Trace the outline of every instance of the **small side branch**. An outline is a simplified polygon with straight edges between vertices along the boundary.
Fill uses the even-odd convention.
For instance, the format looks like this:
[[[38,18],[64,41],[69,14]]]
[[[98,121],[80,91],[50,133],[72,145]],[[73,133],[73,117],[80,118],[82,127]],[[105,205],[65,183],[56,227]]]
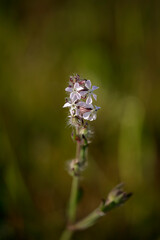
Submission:
[[[74,224],[69,226],[69,228],[71,231],[75,231],[87,229],[88,228],[95,224],[101,217],[105,215],[110,211],[116,207],[120,206],[128,200],[132,194],[124,192],[122,188],[124,184],[120,184],[114,188],[108,195],[108,198],[105,200],[103,200],[99,207],[92,212],[86,217],[78,222]]]

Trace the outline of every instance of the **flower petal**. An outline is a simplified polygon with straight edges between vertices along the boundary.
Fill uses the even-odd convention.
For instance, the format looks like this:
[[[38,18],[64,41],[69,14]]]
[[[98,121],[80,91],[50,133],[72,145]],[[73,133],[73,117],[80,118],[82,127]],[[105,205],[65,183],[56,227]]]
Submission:
[[[88,120],[91,121],[93,121],[93,119],[94,121],[93,116],[90,116]]]
[[[74,102],[77,100],[76,92],[72,92],[70,95],[70,97],[73,103]]]
[[[89,119],[91,113],[89,112],[87,112],[83,114],[83,118],[87,120]]]
[[[74,85],[74,89],[76,89],[80,87],[79,84],[80,83],[75,83]]]
[[[74,88],[76,91],[79,91],[83,89],[84,88],[80,86],[79,83],[75,83]]]
[[[75,105],[82,107],[85,107],[85,102],[79,102]]]
[[[74,102],[76,102],[78,99],[76,94],[74,94],[72,100]]]
[[[80,101],[81,97],[80,93],[76,92],[76,96],[78,100],[79,99]]]
[[[75,89],[78,91],[84,90],[83,89],[83,87],[79,86],[79,87]]]
[[[89,80],[87,80],[85,84],[85,85],[89,90],[91,87],[91,81]]]
[[[90,105],[92,103],[92,99],[91,96],[88,96],[86,102],[87,105]]]
[[[68,107],[72,106],[71,105],[71,104],[67,102],[67,104],[66,102],[63,106],[63,108]]]
[[[93,105],[91,104],[86,104],[85,102],[85,107],[89,109],[94,109]]]
[[[71,100],[75,94],[74,92],[71,92],[70,96]]]
[[[100,87],[94,86],[92,86],[92,91],[98,89]]]
[[[97,100],[97,95],[93,93],[94,94],[92,94],[95,100]]]
[[[96,112],[95,114],[94,112],[92,116],[94,121],[95,119],[96,121],[97,116]]]
[[[89,91],[81,91],[80,94],[81,96],[85,96],[88,92]]]
[[[73,90],[71,87],[67,87],[66,89],[65,87],[65,91],[70,92],[74,91]]]

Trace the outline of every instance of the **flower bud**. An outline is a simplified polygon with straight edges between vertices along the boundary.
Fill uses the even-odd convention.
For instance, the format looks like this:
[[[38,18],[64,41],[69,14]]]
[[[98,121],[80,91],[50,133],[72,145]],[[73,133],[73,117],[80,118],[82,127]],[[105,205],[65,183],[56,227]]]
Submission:
[[[128,193],[124,192],[123,188],[124,184],[122,183],[118,185],[113,189],[112,189],[108,195],[107,201],[106,202],[107,204],[113,202],[118,205],[120,205],[124,203],[124,202],[128,200],[128,198],[132,196],[132,193]]]
[[[105,213],[113,209],[114,208],[119,206],[126,202],[132,195],[132,193],[127,193],[123,191],[123,183],[121,183],[111,190],[107,197],[106,201],[103,201],[100,206],[100,211],[104,213]]]

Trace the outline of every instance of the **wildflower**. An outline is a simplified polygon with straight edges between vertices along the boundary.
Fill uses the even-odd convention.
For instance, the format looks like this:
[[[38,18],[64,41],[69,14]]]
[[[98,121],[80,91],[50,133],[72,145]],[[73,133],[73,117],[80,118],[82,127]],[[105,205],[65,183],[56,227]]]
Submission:
[[[79,91],[83,90],[83,87],[80,86],[79,83],[76,82],[73,87],[67,87],[65,90],[68,92],[70,92],[70,97],[72,100],[73,101],[80,100],[81,98],[81,93],[80,95]]]
[[[70,117],[69,115],[71,125],[72,125],[76,126],[78,124],[79,126],[81,121],[81,126],[82,128],[84,124],[84,120],[87,120],[92,121],[96,119],[97,111],[100,108],[98,107],[94,107],[93,108],[91,95],[93,95],[94,99],[97,99],[97,96],[92,92],[97,89],[99,88],[95,86],[92,86],[91,88],[91,81],[89,80],[84,79],[80,79],[80,77],[77,73],[75,76],[71,76],[70,78],[69,85],[65,90],[70,93],[70,97],[66,98],[66,102],[63,107],[69,107],[70,115]],[[71,119],[74,117],[76,117],[76,123]],[[86,98],[87,95],[87,98],[85,102],[84,99]]]
[[[92,92],[100,87],[94,86],[93,85],[91,89],[91,82],[92,81],[88,80],[85,82],[85,86],[87,90],[88,91],[84,90],[86,91],[82,91],[80,92],[81,96],[86,96],[87,95],[88,96],[86,102],[86,104],[91,104],[92,102],[92,97],[91,97],[93,94],[93,97],[96,101],[97,99],[97,95]]]
[[[63,108],[68,107],[70,107],[70,112],[71,116],[75,116],[78,115],[78,111],[77,104],[76,105],[75,101],[70,101],[66,103],[63,105]]]
[[[91,108],[91,110],[87,112],[84,113],[83,116],[84,119],[87,120],[91,121],[96,120],[97,116],[97,111],[101,108],[96,106],[94,107],[96,108]]]
[[[76,158],[69,161],[67,165],[67,169],[69,173],[73,178],[71,193],[69,202],[68,213],[68,217],[67,222],[69,223],[63,233],[61,239],[67,239],[69,240],[72,234],[70,233],[78,230],[82,230],[87,228],[91,226],[101,217],[114,208],[124,203],[129,199],[132,193],[126,193],[123,189],[123,184],[121,184],[112,189],[107,198],[103,200],[97,208],[87,216],[83,219],[75,223],[76,213],[76,209],[78,201],[80,197],[79,184],[79,180],[82,171],[86,168],[87,164],[87,151],[91,136],[93,133],[87,120],[92,121],[97,118],[97,112],[100,108],[100,107],[92,105],[92,95],[95,100],[97,100],[97,95],[92,92],[99,88],[95,86],[91,86],[91,80],[81,79],[77,73],[76,75],[70,76],[69,85],[65,90],[69,93],[69,97],[67,97],[63,108],[68,107],[70,114],[68,117],[68,122],[72,129],[72,139],[77,142]]]

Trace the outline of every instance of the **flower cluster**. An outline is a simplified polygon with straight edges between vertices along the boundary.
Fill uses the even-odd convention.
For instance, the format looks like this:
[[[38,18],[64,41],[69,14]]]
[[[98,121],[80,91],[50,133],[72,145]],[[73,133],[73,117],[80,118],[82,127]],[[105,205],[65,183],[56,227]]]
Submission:
[[[66,97],[66,102],[63,107],[69,107],[70,114],[69,116],[71,120],[72,118],[72,124],[75,125],[79,122],[84,122],[82,121],[87,120],[91,121],[95,120],[97,116],[97,112],[100,108],[101,107],[93,106],[92,101],[93,103],[92,97],[96,100],[97,100],[97,96],[94,92],[94,91],[99,88],[95,86],[91,86],[91,81],[89,80],[84,79],[80,79],[80,77],[77,73],[75,76],[71,76],[70,78],[69,85],[65,90],[69,93],[69,97],[67,99]],[[73,119],[75,120],[76,118],[76,124],[73,124]]]

